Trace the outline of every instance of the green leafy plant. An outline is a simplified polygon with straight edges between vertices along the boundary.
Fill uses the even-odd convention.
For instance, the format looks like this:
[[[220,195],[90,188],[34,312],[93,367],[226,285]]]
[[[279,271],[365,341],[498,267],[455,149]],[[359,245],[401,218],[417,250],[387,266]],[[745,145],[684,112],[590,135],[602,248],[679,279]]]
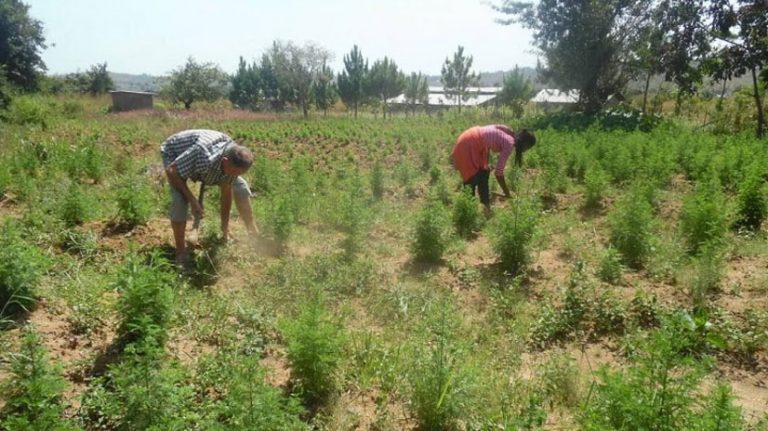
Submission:
[[[492,220],[490,226],[492,247],[500,262],[503,270],[513,275],[517,275],[525,271],[531,260],[531,249],[536,232],[539,217],[538,206],[530,200],[517,199],[511,203],[510,208],[499,212]]]
[[[9,431],[13,430],[28,431],[38,430],[57,431],[73,431],[78,429],[69,421],[62,418],[65,407],[62,401],[62,394],[66,386],[63,378],[58,374],[58,370],[49,364],[46,351],[41,345],[40,337],[31,329],[25,329],[19,353],[9,353],[5,359],[8,360],[11,377],[1,387],[5,404],[0,413],[0,429]]]
[[[342,242],[342,246],[348,259],[353,258],[362,248],[364,243],[365,235],[368,229],[370,216],[363,195],[363,185],[357,172],[354,172],[349,180],[341,200],[340,216],[341,228],[346,236]]]
[[[411,252],[415,261],[433,263],[440,262],[447,247],[449,238],[448,231],[449,227],[447,218],[443,207],[437,199],[431,198],[427,202],[418,215],[414,229],[414,237],[411,246]]]
[[[324,293],[318,287],[310,292],[306,301],[302,304],[298,314],[294,319],[286,320],[281,324],[287,345],[287,356],[291,366],[291,377],[297,392],[309,405],[323,404],[337,387],[336,371],[341,361],[346,336],[343,330],[342,322],[333,316],[326,306]]]
[[[91,210],[94,206],[93,203],[78,184],[72,182],[64,196],[61,205],[60,212],[60,216],[62,220],[67,227],[71,227],[82,224],[90,217]]]
[[[764,181],[759,164],[755,164],[751,168],[747,170],[746,176],[740,185],[739,190],[737,209],[737,217],[734,226],[739,229],[744,229],[754,231],[759,230],[768,213],[768,198],[765,191]]]
[[[585,207],[590,208],[597,208],[601,206],[607,188],[610,182],[610,177],[600,165],[596,163],[589,168],[584,176],[585,196]]]
[[[379,200],[383,197],[385,186],[384,173],[380,161],[377,160],[373,165],[370,176],[370,182],[372,193],[374,199]]]
[[[141,176],[132,174],[127,174],[120,177],[115,190],[117,205],[117,219],[118,223],[131,228],[141,225],[146,224],[150,217],[153,209],[152,200],[152,191]]]
[[[122,268],[118,271],[114,286],[120,295],[117,304],[117,308],[120,318],[117,334],[123,345],[134,343],[152,341],[161,347],[167,336],[167,328],[171,315],[173,302],[172,277],[169,264],[156,255],[151,256],[149,264],[144,263],[138,255],[129,255]]]
[[[727,228],[727,205],[719,183],[713,175],[711,179],[699,183],[694,193],[685,199],[680,217],[680,224],[682,233],[686,241],[689,251],[694,254],[698,253],[706,243],[722,241]]]
[[[472,194],[470,188],[464,187],[455,197],[453,205],[452,217],[454,228],[458,235],[463,238],[469,238],[478,228],[480,224],[480,211],[478,207],[478,202]]]
[[[267,215],[266,224],[280,247],[281,254],[285,250],[288,241],[294,228],[295,222],[290,200],[285,194],[275,194],[270,201],[271,208]]]
[[[11,221],[5,221],[0,228],[0,267],[0,316],[11,316],[23,310],[28,310],[35,302],[35,289],[46,267],[45,259],[41,252],[33,245],[23,239],[18,225]]]
[[[651,206],[646,199],[635,190],[623,199],[619,203],[610,215],[610,245],[620,253],[625,264],[635,269],[642,268],[651,252],[651,241],[652,237],[653,215]]]
[[[618,251],[611,247],[609,247],[604,252],[600,261],[597,276],[603,281],[614,285],[620,283],[623,270],[623,264],[622,266],[621,256]]]

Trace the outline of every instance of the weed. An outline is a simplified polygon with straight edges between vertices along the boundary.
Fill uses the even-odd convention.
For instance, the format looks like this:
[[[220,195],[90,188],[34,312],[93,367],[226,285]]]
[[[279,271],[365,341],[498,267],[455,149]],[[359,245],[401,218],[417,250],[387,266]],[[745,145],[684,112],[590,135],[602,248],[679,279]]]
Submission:
[[[152,193],[150,188],[141,176],[133,174],[127,174],[119,177],[115,192],[117,203],[117,222],[131,228],[141,225],[146,224],[150,217],[152,212]]]
[[[270,200],[271,209],[267,214],[267,218],[266,223],[268,228],[278,243],[282,252],[284,251],[293,230],[295,222],[290,200],[285,194],[275,194]]]
[[[580,373],[574,359],[566,353],[556,353],[548,356],[546,361],[538,367],[537,372],[538,378],[545,397],[550,400],[551,404],[556,404],[571,408],[576,406],[581,398]]]
[[[603,281],[615,285],[620,283],[623,271],[623,267],[620,253],[611,247],[608,247],[604,252],[599,264],[597,275]]]
[[[373,165],[371,172],[370,181],[371,188],[374,199],[379,200],[383,197],[385,186],[384,182],[385,182],[383,170],[380,161],[377,160]]]
[[[610,181],[610,177],[602,168],[599,164],[593,164],[587,171],[584,178],[585,192],[585,208],[598,208],[602,206],[602,201]]]
[[[89,218],[91,210],[94,206],[88,197],[77,183],[71,183],[62,201],[60,211],[60,217],[66,227],[72,227],[81,224]]]
[[[737,211],[737,217],[734,226],[739,229],[744,229],[752,231],[758,231],[768,212],[768,198],[765,191],[763,177],[759,165],[755,163],[747,172],[746,176],[740,185],[738,198]]]
[[[688,196],[684,201],[680,221],[681,230],[687,244],[689,252],[697,254],[706,243],[718,242],[722,240],[727,228],[727,206],[719,182],[713,177],[699,184],[693,194]]]

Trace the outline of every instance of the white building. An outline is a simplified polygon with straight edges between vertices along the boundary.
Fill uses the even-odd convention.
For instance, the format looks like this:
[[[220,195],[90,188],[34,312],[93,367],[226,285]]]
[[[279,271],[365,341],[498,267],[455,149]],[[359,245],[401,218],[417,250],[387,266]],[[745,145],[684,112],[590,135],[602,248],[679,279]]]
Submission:
[[[462,107],[484,106],[492,103],[502,89],[501,87],[471,87],[466,90],[472,95],[468,99],[460,101]],[[458,97],[449,98],[446,94],[444,87],[430,86],[428,98],[428,109],[458,107],[459,101]],[[392,107],[408,107],[405,95],[402,94],[394,98],[388,99],[387,103]],[[422,103],[416,103],[417,106],[421,107]]]
[[[574,89],[566,91],[555,89],[542,89],[530,100],[538,107],[544,109],[568,107],[575,105],[579,101],[580,91]]]

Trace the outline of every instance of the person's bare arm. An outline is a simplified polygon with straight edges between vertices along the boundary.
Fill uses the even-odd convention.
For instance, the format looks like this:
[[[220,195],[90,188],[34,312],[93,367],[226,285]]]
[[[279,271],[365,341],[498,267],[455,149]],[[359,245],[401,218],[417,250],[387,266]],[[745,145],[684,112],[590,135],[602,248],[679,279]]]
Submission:
[[[504,193],[505,198],[506,197],[510,197],[511,195],[507,186],[504,176],[496,174],[496,178]]]
[[[169,183],[185,197],[190,204],[193,215],[197,217],[203,217],[203,210],[200,204],[189,189],[185,180],[179,176],[176,165],[172,163],[165,170]]]

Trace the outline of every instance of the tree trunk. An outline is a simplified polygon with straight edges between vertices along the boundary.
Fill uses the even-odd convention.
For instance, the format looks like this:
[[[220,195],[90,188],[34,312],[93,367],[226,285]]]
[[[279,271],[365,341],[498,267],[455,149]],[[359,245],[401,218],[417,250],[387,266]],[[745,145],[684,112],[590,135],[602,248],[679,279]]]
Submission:
[[[680,116],[682,107],[682,98],[683,93],[682,90],[678,89],[677,95],[676,97],[675,116]]]
[[[354,102],[353,106],[354,112],[354,118],[357,118],[358,114],[358,107],[357,102]]]
[[[191,104],[194,102],[191,100],[187,101],[185,101],[183,102],[186,110],[192,109],[191,108]]]
[[[646,80],[645,84],[643,101],[642,108],[642,114],[644,115],[646,114],[647,104],[647,99],[649,88],[651,76],[651,71],[649,71]]]
[[[754,93],[753,93],[756,105],[757,111],[757,138],[763,138],[765,134],[765,118],[762,101],[760,97],[759,89],[756,70],[753,66],[751,70],[753,81],[753,87]]]

